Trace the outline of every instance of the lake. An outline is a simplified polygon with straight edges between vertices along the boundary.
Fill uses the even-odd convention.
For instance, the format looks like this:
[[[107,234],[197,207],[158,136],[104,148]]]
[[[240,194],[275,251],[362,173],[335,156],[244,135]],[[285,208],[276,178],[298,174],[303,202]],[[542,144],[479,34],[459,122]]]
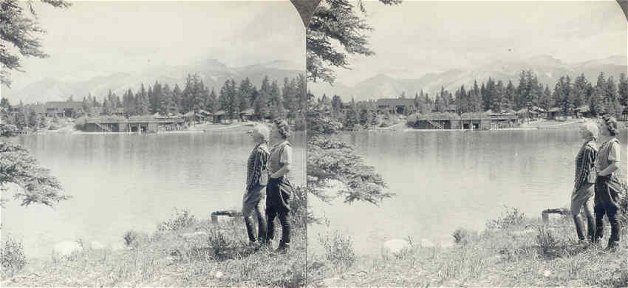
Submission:
[[[29,135],[11,139],[30,149],[42,166],[51,170],[51,174],[59,179],[67,193],[74,197],[52,208],[40,205],[21,207],[18,201],[11,200],[2,211],[2,238],[8,235],[22,240],[27,256],[40,257],[50,255],[54,243],[83,239],[88,242],[95,241],[115,247],[122,245],[122,235],[129,230],[152,232],[160,222],[169,218],[174,212],[174,208],[187,209],[196,217],[206,219],[215,210],[240,209],[246,176],[246,162],[253,145],[249,136],[245,132],[223,132],[180,134],[119,135],[63,134]],[[293,182],[301,186],[304,182],[305,140],[304,133],[296,133],[293,140],[295,169],[291,173]]]
[[[456,228],[483,229],[487,220],[496,218],[503,211],[505,206],[518,208],[529,216],[540,217],[542,209],[568,207],[573,185],[575,156],[583,143],[577,129],[567,130],[532,130],[468,132],[458,131],[381,131],[359,132],[343,135],[345,140],[354,145],[358,153],[364,156],[366,163],[374,166],[388,184],[389,191],[398,194],[393,198],[385,200],[380,207],[364,203],[343,204],[339,201],[331,206],[310,198],[315,214],[329,219],[329,227],[322,225],[314,225],[308,228],[309,241],[308,246],[315,250],[318,245],[318,235],[328,229],[341,231],[345,235],[351,236],[357,253],[380,253],[381,244],[388,239],[412,237],[417,242],[425,239],[435,244],[447,245],[452,243],[452,233]],[[625,128],[619,135],[622,146],[622,168],[626,170],[627,132]]]

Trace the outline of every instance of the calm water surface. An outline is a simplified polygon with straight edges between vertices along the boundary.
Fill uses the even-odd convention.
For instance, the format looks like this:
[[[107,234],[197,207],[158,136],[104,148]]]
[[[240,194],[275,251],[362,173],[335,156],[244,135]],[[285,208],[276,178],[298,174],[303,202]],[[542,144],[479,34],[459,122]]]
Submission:
[[[37,205],[25,208],[19,206],[17,201],[10,201],[2,213],[2,238],[10,235],[23,241],[27,255],[37,257],[48,255],[55,243],[80,239],[100,242],[106,245],[121,245],[122,235],[130,229],[149,232],[154,231],[159,222],[168,218],[173,214],[174,208],[187,209],[197,217],[208,218],[211,211],[240,208],[246,173],[246,162],[253,145],[249,136],[243,133],[227,132],[214,132],[195,134],[113,135],[30,135],[12,139],[31,150],[40,163],[59,179],[65,190],[74,197],[53,208]],[[304,180],[304,134],[296,134],[293,140],[295,167],[291,178],[300,186]]]
[[[579,137],[578,130],[518,130],[520,131],[450,132],[392,132],[372,131],[346,135],[345,139],[356,146],[357,152],[365,157],[367,163],[375,166],[387,183],[390,191],[396,193],[396,197],[387,200],[379,207],[363,203],[326,205],[310,198],[310,202],[319,216],[325,216],[330,222],[330,228],[351,236],[357,251],[364,253],[379,253],[381,245],[386,239],[411,237],[416,241],[426,239],[435,244],[447,244],[452,242],[451,233],[457,228],[483,229],[487,219],[494,219],[506,206],[519,208],[528,215],[539,216],[541,211],[547,208],[568,207],[574,174],[574,158],[583,142]],[[310,247],[316,248],[318,234],[329,228],[322,225],[313,225],[308,230]],[[625,172],[627,148],[627,131],[623,130],[619,136],[622,146],[622,164]]]

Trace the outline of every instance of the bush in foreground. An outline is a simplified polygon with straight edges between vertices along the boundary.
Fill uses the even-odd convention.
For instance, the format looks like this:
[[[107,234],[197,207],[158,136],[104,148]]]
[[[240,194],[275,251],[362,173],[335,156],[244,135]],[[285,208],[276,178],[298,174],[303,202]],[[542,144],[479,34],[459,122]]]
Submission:
[[[18,241],[12,238],[8,238],[2,245],[2,249],[0,253],[1,273],[3,278],[9,276],[13,276],[17,272],[23,269],[26,264],[27,263],[22,244]]]

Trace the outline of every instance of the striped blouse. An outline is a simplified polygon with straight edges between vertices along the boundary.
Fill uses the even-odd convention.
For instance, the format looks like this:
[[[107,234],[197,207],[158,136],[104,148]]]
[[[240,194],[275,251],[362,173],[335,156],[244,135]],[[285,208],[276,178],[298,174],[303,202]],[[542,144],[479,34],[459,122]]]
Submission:
[[[595,177],[595,166],[597,155],[597,150],[595,142],[592,140],[583,144],[576,158],[575,175],[575,188],[576,190],[580,188],[585,184],[588,183],[592,184],[594,180],[592,181],[593,177]]]
[[[263,172],[264,173],[268,173],[268,160],[270,154],[266,143],[259,144],[252,150],[247,162],[247,179],[246,190],[249,191],[257,185],[259,184],[259,180]]]

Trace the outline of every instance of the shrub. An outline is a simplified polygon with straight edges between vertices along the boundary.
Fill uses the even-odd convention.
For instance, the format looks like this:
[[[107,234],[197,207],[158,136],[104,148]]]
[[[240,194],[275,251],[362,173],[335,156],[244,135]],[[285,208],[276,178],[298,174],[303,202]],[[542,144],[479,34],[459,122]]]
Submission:
[[[0,137],[10,137],[15,136],[18,131],[18,129],[15,125],[9,124],[0,123]]]
[[[478,237],[477,232],[469,230],[462,228],[458,228],[460,229],[455,230],[453,234],[452,235],[456,244],[460,244],[465,245],[469,243]]]
[[[303,187],[295,187],[293,195],[293,199],[291,201],[290,205],[291,209],[290,214],[291,212],[291,221],[295,228],[298,227],[305,227],[310,221],[311,215],[308,214],[307,207],[307,189]]]
[[[238,246],[235,240],[231,239],[228,239],[224,233],[218,229],[211,229],[209,233],[209,238],[208,240],[215,259],[220,260],[224,260],[228,259],[233,258]]]
[[[8,238],[3,244],[2,249],[0,254],[1,272],[3,277],[7,276],[11,276],[22,269],[25,265],[27,263],[23,248],[22,243],[11,238]]]
[[[496,219],[491,220],[487,221],[486,225],[488,229],[499,229],[501,230],[510,228],[524,223],[526,218],[525,214],[518,209],[514,208],[505,207],[505,211]]]
[[[540,255],[546,258],[551,259],[559,257],[568,256],[574,255],[581,252],[586,248],[567,241],[556,237],[544,226],[538,226],[538,234],[536,240],[538,247],[538,251]]]
[[[356,259],[356,255],[354,251],[353,245],[350,237],[345,237],[341,235],[337,230],[331,237],[329,235],[321,236],[319,234],[319,240],[323,247],[325,252],[325,259],[331,263],[336,266],[340,266],[349,267],[355,263]]]
[[[192,226],[198,222],[195,216],[191,215],[188,210],[184,210],[180,211],[176,209],[172,218],[165,221],[158,225],[158,231],[173,231],[180,230],[184,228]]]
[[[131,230],[125,233],[123,237],[126,246],[130,247],[137,246],[138,243],[139,233],[135,231]]]

